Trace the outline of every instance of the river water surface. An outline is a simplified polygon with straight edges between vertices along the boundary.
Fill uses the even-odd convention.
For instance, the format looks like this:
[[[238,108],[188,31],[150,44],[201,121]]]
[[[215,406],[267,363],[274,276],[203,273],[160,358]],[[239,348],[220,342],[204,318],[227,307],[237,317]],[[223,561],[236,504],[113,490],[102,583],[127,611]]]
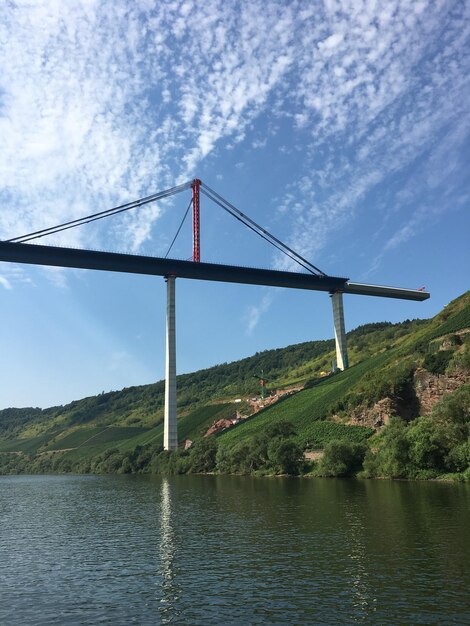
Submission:
[[[242,477],[188,476],[166,478],[143,476],[0,476],[0,626],[99,624],[470,624],[470,488],[465,485],[441,483],[304,479],[257,479]]]

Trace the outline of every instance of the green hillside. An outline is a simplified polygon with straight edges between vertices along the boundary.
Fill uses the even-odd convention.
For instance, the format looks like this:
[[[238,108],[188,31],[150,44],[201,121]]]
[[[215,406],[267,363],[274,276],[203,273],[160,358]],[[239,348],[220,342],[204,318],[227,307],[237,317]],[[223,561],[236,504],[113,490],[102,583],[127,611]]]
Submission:
[[[210,425],[217,420],[233,416],[237,411],[248,416],[251,410],[245,401],[234,403],[235,399],[245,399],[259,392],[257,377],[262,370],[268,381],[268,391],[297,385],[305,388],[250,416],[218,436],[214,448],[226,460],[232,452],[262,440],[269,431],[272,438],[281,437],[286,422],[291,423],[290,442],[301,449],[322,449],[335,440],[349,441],[353,445],[362,445],[375,431],[368,426],[349,425],[350,418],[358,408],[371,407],[384,398],[393,398],[399,414],[401,409],[408,411],[407,419],[419,417],[419,409],[413,389],[413,375],[418,367],[436,373],[468,370],[470,315],[470,293],[465,293],[431,320],[409,320],[395,325],[387,322],[363,325],[347,334],[351,366],[348,370],[326,377],[322,377],[334,357],[334,340],[310,342],[263,352],[237,362],[221,365],[178,377],[178,434],[181,442],[187,439],[199,441]],[[160,453],[163,440],[164,382],[111,392],[43,410],[35,408],[11,408],[0,411],[0,472],[31,471],[158,471],[160,461],[155,460]],[[188,471],[187,453],[180,453],[182,469]],[[195,447],[201,450],[210,445],[204,440]]]
[[[304,444],[314,444],[318,430],[318,422],[325,419],[329,414],[339,398],[352,388],[366,373],[378,367],[389,359],[389,353],[382,353],[355,365],[345,371],[320,381],[313,387],[302,391],[270,407],[225,433],[221,435],[222,442],[228,444],[263,432],[267,425],[286,420],[295,421],[298,442]]]
[[[339,411],[346,412],[361,404],[371,405],[389,395],[406,396],[407,387],[413,372],[418,365],[424,364],[426,356],[433,353],[432,340],[470,328],[470,298],[468,293],[452,303],[442,312],[433,319],[422,325],[416,324],[412,332],[403,333],[399,331],[391,335],[392,326],[377,333],[375,354],[353,365],[345,371],[320,381],[314,386],[286,399],[269,408],[247,421],[221,435],[222,443],[227,445],[262,432],[267,425],[284,420],[292,420],[294,415],[298,443],[315,445],[319,419],[323,420],[333,413]],[[391,340],[387,346],[383,347],[384,335]],[[449,361],[454,351],[448,350]],[[439,350],[437,344],[434,349]]]

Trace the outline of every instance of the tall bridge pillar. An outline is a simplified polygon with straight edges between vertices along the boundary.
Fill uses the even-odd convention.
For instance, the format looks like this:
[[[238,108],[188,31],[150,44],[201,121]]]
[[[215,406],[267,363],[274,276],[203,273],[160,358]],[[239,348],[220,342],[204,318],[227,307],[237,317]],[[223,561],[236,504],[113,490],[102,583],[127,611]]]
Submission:
[[[336,347],[336,356],[337,368],[341,370],[348,368],[348,362],[347,345],[344,320],[343,297],[342,292],[335,292],[331,294],[333,310],[334,327]]]
[[[166,328],[166,358],[165,381],[165,401],[164,424],[164,449],[172,451],[177,449],[178,445],[177,426],[176,393],[176,329],[175,306],[175,276],[170,275],[165,277],[167,285],[167,305]]]

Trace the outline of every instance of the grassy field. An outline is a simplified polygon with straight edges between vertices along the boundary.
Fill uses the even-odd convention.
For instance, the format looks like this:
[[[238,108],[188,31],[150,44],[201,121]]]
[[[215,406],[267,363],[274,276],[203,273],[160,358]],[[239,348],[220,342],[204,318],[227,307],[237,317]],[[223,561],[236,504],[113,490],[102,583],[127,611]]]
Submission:
[[[95,437],[105,429],[102,427],[95,427],[93,428],[84,428],[76,430],[57,438],[55,438],[46,446],[48,451],[64,449],[76,448],[84,444],[89,440]]]
[[[36,437],[10,440],[5,440],[0,442],[0,452],[13,452],[34,453],[49,441],[53,435],[49,432]]]
[[[178,433],[180,441],[187,439],[193,440],[200,437],[211,426],[214,421],[226,418],[234,414],[236,410],[234,403],[224,403],[220,404],[210,405],[197,408],[186,416],[182,417],[178,422]]]
[[[297,431],[297,438],[300,443],[304,444],[314,439],[318,430],[317,421],[325,419],[331,406],[337,401],[339,397],[355,385],[366,372],[385,363],[390,357],[389,352],[376,356],[322,381],[314,387],[299,392],[262,411],[255,416],[241,423],[227,432],[220,435],[219,439],[221,444],[231,445],[236,442],[263,432],[268,425],[285,420],[293,423]]]
[[[94,428],[84,429],[77,431],[55,443],[56,449],[61,448],[74,447],[75,449],[67,451],[65,457],[75,460],[101,453],[111,448],[115,448],[122,452],[133,450],[138,446],[143,446],[148,444],[163,445],[163,422],[151,429],[126,427],[109,427],[105,429]],[[180,441],[193,437],[198,438],[215,420],[226,417],[234,412],[234,406],[231,402],[201,407],[180,418],[178,422],[178,433]],[[65,446],[64,441],[70,443],[77,443],[77,446]],[[49,446],[50,450],[55,449]],[[79,443],[80,439],[84,440]]]
[[[309,429],[310,437],[306,443],[309,449],[322,448],[330,441],[335,440],[346,440],[355,443],[359,443],[363,442],[367,439],[374,433],[373,429],[361,426],[349,426],[342,424],[329,421],[318,421],[311,424]]]

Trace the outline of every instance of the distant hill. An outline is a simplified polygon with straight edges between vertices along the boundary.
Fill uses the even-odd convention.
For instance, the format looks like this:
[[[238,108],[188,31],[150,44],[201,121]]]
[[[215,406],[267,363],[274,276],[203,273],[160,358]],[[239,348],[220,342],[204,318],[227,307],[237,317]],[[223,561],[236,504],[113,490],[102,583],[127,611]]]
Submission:
[[[302,390],[262,410],[218,436],[219,449],[229,449],[262,433],[269,427],[288,421],[293,424],[296,444],[309,449],[322,448],[334,438],[362,442],[391,417],[396,414],[408,420],[418,417],[424,402],[416,391],[416,377],[423,371],[431,377],[448,375],[450,389],[466,383],[466,358],[470,325],[470,295],[468,291],[431,320],[409,320],[396,324],[387,322],[363,325],[348,333],[348,345],[351,367],[344,372],[328,376],[334,356],[334,340],[314,341],[262,352],[236,362],[221,365],[178,377],[179,439],[198,440],[212,423],[236,414],[249,415],[251,410],[246,399],[259,394],[259,382],[256,377],[262,372],[267,381],[268,391],[303,386]],[[41,410],[37,408],[9,408],[0,411],[0,472],[37,471],[147,471],[152,457],[161,447],[163,432],[164,380],[154,384],[128,388]],[[112,466],[100,466],[104,457],[114,459]],[[429,407],[440,399],[439,395],[425,399]],[[137,456],[143,457],[137,465],[128,460]]]

